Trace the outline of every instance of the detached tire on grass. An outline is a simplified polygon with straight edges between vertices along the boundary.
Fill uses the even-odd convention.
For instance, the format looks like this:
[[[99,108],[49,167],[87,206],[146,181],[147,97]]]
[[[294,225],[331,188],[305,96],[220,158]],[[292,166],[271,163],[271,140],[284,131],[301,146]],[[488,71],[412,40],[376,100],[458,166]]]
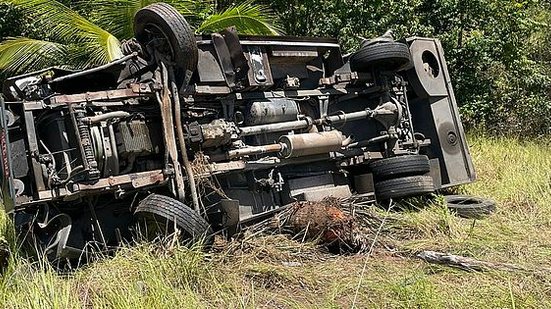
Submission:
[[[375,178],[379,180],[383,180],[409,176],[422,175],[430,172],[430,165],[429,158],[424,155],[403,155],[405,156],[400,156],[382,159],[373,162],[369,164],[369,167],[373,173]]]
[[[466,195],[447,195],[449,196],[444,196],[448,209],[456,214],[461,217],[469,219],[480,219],[488,216],[494,212],[496,208],[496,204],[493,200],[477,197]]]
[[[436,190],[435,189],[432,176],[414,176],[404,177],[381,181],[375,184],[376,194],[377,199],[383,201],[391,199],[397,199],[424,195],[432,193]]]
[[[181,202],[167,196],[155,194],[151,194],[140,202],[135,211],[134,216],[138,231],[142,236],[151,241],[161,237],[165,237],[171,235],[178,229],[182,232],[181,239],[185,241],[189,240],[193,243],[202,241],[208,245],[212,243],[212,230],[209,224],[200,214]]]

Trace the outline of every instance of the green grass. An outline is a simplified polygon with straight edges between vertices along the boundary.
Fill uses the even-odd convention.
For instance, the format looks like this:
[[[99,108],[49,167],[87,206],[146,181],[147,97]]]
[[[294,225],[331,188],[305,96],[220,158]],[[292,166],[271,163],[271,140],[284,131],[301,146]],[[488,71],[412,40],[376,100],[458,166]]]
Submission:
[[[421,250],[435,250],[468,256],[487,261],[515,263],[531,269],[551,267],[551,147],[542,143],[503,138],[469,137],[471,150],[479,180],[474,184],[460,188],[460,192],[494,198],[498,204],[498,212],[484,220],[460,219],[451,214],[438,201],[421,210],[392,213],[384,236],[386,247],[377,246],[372,255],[335,256],[322,253],[311,244],[300,244],[279,236],[258,237],[243,243],[226,244],[225,248],[207,254],[195,249],[175,248],[165,251],[151,245],[124,249],[114,258],[101,260],[68,276],[61,276],[46,267],[15,258],[0,280],[0,307],[15,308],[210,308],[251,308],[255,307],[314,308],[366,307],[419,308],[551,308],[551,273],[543,271],[517,273],[496,271],[480,273],[471,273],[440,266],[430,265],[411,257],[411,253]],[[4,233],[10,229],[2,222],[0,232]]]

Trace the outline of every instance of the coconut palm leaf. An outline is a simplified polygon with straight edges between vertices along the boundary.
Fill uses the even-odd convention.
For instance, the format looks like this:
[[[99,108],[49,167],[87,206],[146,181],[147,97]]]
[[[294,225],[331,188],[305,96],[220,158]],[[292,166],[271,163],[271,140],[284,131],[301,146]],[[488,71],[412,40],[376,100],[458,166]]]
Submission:
[[[0,0],[0,3],[8,3],[16,7],[26,15],[42,35],[43,41],[26,38],[12,38],[0,44],[0,69],[6,71],[19,71],[39,68],[52,64],[54,59],[59,63],[64,63],[79,68],[100,65],[121,57],[122,55],[119,38],[125,39],[133,36],[133,19],[136,11],[158,0],[80,0],[79,5],[87,18],[58,1],[52,0]],[[243,34],[277,34],[277,29],[271,25],[273,16],[267,6],[254,4],[252,0],[248,0],[239,5],[233,6],[224,11],[208,16],[216,10],[213,0],[163,0],[174,6],[194,24],[200,24],[198,32],[212,32],[221,30],[234,25]]]
[[[76,43],[84,45],[89,45],[89,50],[94,52],[92,63],[104,63],[119,58],[122,54],[120,48],[120,43],[118,39],[110,33],[59,2],[54,0],[5,0],[19,9],[39,26],[47,35],[49,40],[58,42],[63,44]]]
[[[83,0],[77,3],[78,7],[88,8],[93,12],[92,19],[100,26],[107,30],[114,35],[121,39],[128,39],[134,37],[133,28],[134,17],[137,11],[146,6],[160,1],[156,0]],[[168,3],[174,7],[182,14],[189,17],[196,17],[198,13],[206,10],[212,4],[207,0],[163,0],[162,2]]]
[[[41,40],[37,40],[21,37],[9,38],[0,44],[0,70],[17,73],[29,70],[34,70],[58,64],[60,60],[65,59],[67,55],[67,46],[62,44]]]
[[[219,13],[213,14],[206,18],[202,24],[198,27],[197,31],[201,33],[210,32],[216,32],[224,29],[228,27],[235,26],[239,32],[244,34],[265,35],[278,35],[278,29],[273,24],[275,17],[267,6],[264,5],[254,4],[252,0],[248,0],[240,4],[233,6]]]
[[[86,68],[101,65],[122,57],[123,55],[120,47],[120,43],[115,37],[108,37],[106,41],[89,41],[84,44],[80,43],[70,44],[68,48],[69,52],[67,61],[72,64],[74,68]],[[114,55],[114,58],[107,58],[108,55]],[[105,52],[107,47],[107,53]]]

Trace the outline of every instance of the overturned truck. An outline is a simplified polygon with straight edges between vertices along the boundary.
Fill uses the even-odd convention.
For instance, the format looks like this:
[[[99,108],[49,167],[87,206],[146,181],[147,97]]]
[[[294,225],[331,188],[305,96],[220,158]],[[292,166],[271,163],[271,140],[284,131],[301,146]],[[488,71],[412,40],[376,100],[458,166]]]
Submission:
[[[295,201],[318,201],[330,196],[341,198],[353,196],[375,202],[381,202],[432,193],[440,189],[472,182],[475,177],[441,45],[437,39],[415,37],[396,42],[389,34],[366,42],[352,55],[343,55],[337,40],[320,38],[240,36],[232,29],[206,36],[196,36],[184,18],[168,4],[158,3],[142,9],[135,17],[135,38],[123,43],[124,57],[102,66],[76,72],[56,67],[9,78],[4,86],[0,112],[1,130],[2,190],[4,207],[14,218],[18,231],[51,259],[80,259],[89,251],[113,248],[139,233],[150,238],[179,230],[182,237],[208,237],[218,230],[233,234],[241,224],[264,217]]]

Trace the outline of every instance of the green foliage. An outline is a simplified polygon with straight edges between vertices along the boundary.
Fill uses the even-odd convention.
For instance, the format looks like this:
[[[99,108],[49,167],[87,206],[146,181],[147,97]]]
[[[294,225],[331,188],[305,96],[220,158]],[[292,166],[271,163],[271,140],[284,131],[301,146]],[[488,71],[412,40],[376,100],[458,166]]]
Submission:
[[[339,37],[346,51],[355,51],[362,39],[377,36],[392,28],[396,37],[401,38],[409,36],[431,36],[440,38],[445,49],[451,76],[466,124],[470,127],[479,127],[489,129],[496,133],[541,134],[549,133],[551,128],[551,33],[549,29],[551,22],[551,6],[544,0],[398,0],[392,1],[372,0],[320,0],[290,1],[276,0],[271,3],[281,17],[284,30],[289,34]]]
[[[6,69],[16,71],[20,68],[26,68],[31,66],[46,67],[54,64],[60,59],[66,56],[66,46],[56,43],[40,40],[36,40],[23,37],[16,38],[10,38],[4,41],[0,46],[0,67],[5,67]],[[14,59],[10,56],[16,54],[24,54],[29,55],[26,57],[21,57]]]
[[[77,4],[78,10],[90,10],[89,15],[97,24],[111,33],[115,36],[121,39],[128,39],[134,37],[133,27],[134,15],[142,8],[148,5],[159,2],[158,0],[101,0],[96,1],[84,0],[80,0]],[[187,18],[190,22],[197,21],[197,16],[205,16],[210,8],[208,1],[178,0],[165,0],[161,2],[168,3],[174,7]]]
[[[21,19],[23,15],[12,6],[5,3],[0,3],[0,40],[1,40],[7,37],[20,35],[23,33],[24,25]]]
[[[551,98],[546,93],[551,76],[542,71],[543,67],[532,59],[530,38],[545,30],[544,25],[533,19],[533,13],[542,6],[536,1],[468,1],[456,6],[450,5],[442,7],[429,7],[427,11],[434,12],[427,17],[428,22],[435,24],[441,11],[448,12],[459,17],[450,24],[443,27],[435,27],[434,35],[441,38],[446,49],[457,96],[461,104],[464,118],[471,127],[480,127],[490,129],[496,133],[543,134],[551,130],[549,123],[551,119]]]
[[[0,46],[1,55],[0,67],[7,71],[16,72],[43,67],[51,64],[52,60],[65,60],[79,67],[84,67],[102,64],[121,57],[120,43],[117,38],[60,2],[51,0],[7,0],[10,4],[17,8],[23,15],[30,19],[44,31],[46,37],[39,40],[23,38],[4,41]]]
[[[213,32],[233,26],[236,26],[238,32],[245,34],[259,34],[278,35],[278,31],[271,25],[271,21],[275,19],[268,7],[261,5],[254,5],[252,0],[247,0],[238,5],[231,6],[227,9],[219,13],[210,14],[199,26],[197,31],[203,33]]]
[[[277,0],[272,1],[272,5],[281,18],[281,23],[287,34],[338,37],[346,50],[351,51],[358,47],[362,39],[377,36],[389,29],[393,30],[398,37],[413,35],[429,35],[431,31],[431,26],[422,24],[420,8],[421,0],[372,1],[364,0],[355,1],[351,0],[297,0],[289,1]]]
[[[5,38],[15,36],[21,35],[26,31],[24,30],[29,26],[24,24],[22,21],[22,14],[12,6],[5,3],[0,3],[0,41],[4,40]],[[0,72],[0,84],[5,77],[4,73]]]
[[[106,0],[94,1],[90,0],[70,1],[40,0],[0,0],[0,12],[5,6],[6,10],[18,9],[5,18],[11,20],[24,20],[29,22],[29,38],[22,38],[23,33],[13,32],[9,34],[17,37],[0,42],[0,71],[15,73],[39,69],[54,63],[75,68],[82,68],[104,64],[122,56],[120,40],[133,37],[133,21],[135,13],[140,9],[148,5],[160,1],[152,0]],[[214,3],[209,1],[173,0],[165,0],[187,17],[189,21],[197,27],[199,32],[219,31],[233,25],[242,33],[255,34],[278,34],[272,25],[273,17],[266,6],[256,4],[249,0],[237,5],[218,11]]]
[[[346,51],[354,51],[363,38],[375,37],[392,28],[396,37],[419,36],[434,36],[442,40],[456,93],[466,125],[472,128],[484,128],[499,134],[513,133],[538,135],[551,133],[551,3],[543,0],[329,0],[274,0],[269,3],[279,17],[282,32],[293,35],[338,37]],[[3,64],[0,56],[0,67],[13,71],[23,71],[54,63],[65,63],[75,67],[84,67],[103,63],[115,57],[120,53],[118,40],[127,39],[133,36],[132,17],[138,9],[158,0],[79,0],[75,1],[31,0],[0,0],[0,38],[27,36],[36,40],[8,40],[2,48],[9,53],[2,59],[14,59],[12,64]],[[177,7],[200,32],[217,31],[234,24],[241,33],[258,34],[276,34],[280,29],[271,25],[274,18],[266,6],[247,1],[235,5],[233,1],[183,0],[164,0]],[[15,9],[10,3],[27,3],[27,10]],[[50,42],[62,45],[50,45],[45,42]]]
[[[158,245],[144,244],[120,249],[115,257],[102,259],[66,275],[58,274],[42,261],[32,262],[22,257],[15,250],[7,271],[0,276],[0,308],[254,308],[259,307],[284,308],[483,308],[549,308],[551,304],[549,293],[551,274],[548,270],[550,253],[551,219],[551,147],[540,141],[522,141],[512,138],[492,138],[470,135],[469,142],[480,181],[463,188],[464,193],[495,198],[498,203],[496,212],[483,220],[462,219],[452,214],[441,204],[430,205],[421,210],[389,212],[372,255],[334,255],[318,250],[315,244],[296,242],[282,235],[248,235],[228,243],[221,240],[208,252],[181,247],[170,241]],[[517,271],[499,271],[467,272],[453,268],[425,263],[414,257],[420,250],[433,250],[466,256],[493,263],[512,263],[526,269]],[[370,213],[376,228],[386,212],[373,209]],[[5,225],[8,218],[0,214],[0,238],[7,229]]]

